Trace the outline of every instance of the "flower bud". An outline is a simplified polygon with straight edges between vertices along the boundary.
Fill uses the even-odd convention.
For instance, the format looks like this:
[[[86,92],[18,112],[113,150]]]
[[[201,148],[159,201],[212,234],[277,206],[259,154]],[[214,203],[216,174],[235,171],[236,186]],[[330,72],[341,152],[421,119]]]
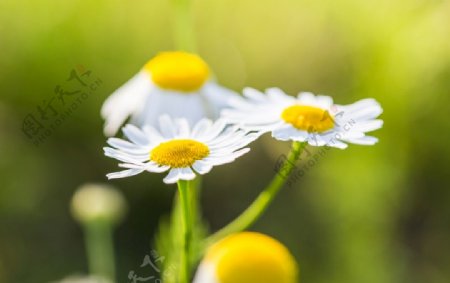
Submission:
[[[74,218],[82,224],[86,224],[95,221],[105,221],[111,224],[116,224],[120,222],[126,213],[126,202],[121,192],[114,187],[104,184],[86,184],[77,189],[72,199],[71,206],[71,211]]]

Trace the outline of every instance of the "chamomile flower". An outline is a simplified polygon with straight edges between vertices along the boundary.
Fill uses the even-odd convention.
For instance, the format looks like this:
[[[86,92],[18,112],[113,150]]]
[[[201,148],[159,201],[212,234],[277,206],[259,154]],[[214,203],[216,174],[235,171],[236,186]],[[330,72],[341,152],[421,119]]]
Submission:
[[[158,173],[168,171],[168,175],[163,179],[166,184],[175,183],[179,180],[191,180],[195,178],[195,172],[202,175],[207,173],[215,166],[232,162],[237,158],[248,152],[250,148],[243,148],[259,136],[255,133],[249,134],[235,127],[228,127],[224,121],[219,119],[215,122],[205,118],[201,120],[191,129],[187,120],[183,118],[173,119],[166,115],[162,115],[159,120],[160,124],[160,132],[151,126],[147,125],[140,129],[130,124],[124,127],[123,131],[129,141],[116,138],[109,138],[108,143],[111,147],[104,147],[105,155],[116,159],[122,162],[119,166],[127,169],[126,170],[106,175],[110,179],[127,177],[135,175],[145,171]]]
[[[263,234],[252,232],[244,232],[231,235],[215,244],[208,250],[198,269],[193,283],[247,283],[251,282],[266,283],[296,283],[298,278],[298,268],[295,260],[286,247],[276,240]]]
[[[247,87],[244,91],[245,98],[240,97],[230,99],[230,105],[233,109],[225,109],[222,113],[224,119],[246,130],[253,131],[271,132],[274,138],[283,141],[289,140],[303,142],[313,146],[329,146],[343,149],[347,147],[347,143],[366,145],[373,145],[378,141],[376,137],[366,136],[366,133],[381,128],[384,121],[376,119],[383,111],[379,103],[373,99],[364,99],[349,105],[335,105],[332,98],[328,96],[317,95],[307,92],[302,92],[296,97],[292,97],[277,88],[268,89],[265,94]]]
[[[131,123],[140,126],[147,124],[156,126],[158,117],[164,114],[177,118],[186,118],[191,126],[196,122],[205,117],[212,119],[218,118],[220,110],[226,106],[226,101],[233,96],[237,96],[234,92],[219,85],[213,80],[209,67],[200,57],[194,54],[178,51],[160,53],[143,66],[141,71],[113,93],[104,103],[101,110],[101,115],[105,120],[104,131],[107,136],[113,136],[127,119],[131,116]]]

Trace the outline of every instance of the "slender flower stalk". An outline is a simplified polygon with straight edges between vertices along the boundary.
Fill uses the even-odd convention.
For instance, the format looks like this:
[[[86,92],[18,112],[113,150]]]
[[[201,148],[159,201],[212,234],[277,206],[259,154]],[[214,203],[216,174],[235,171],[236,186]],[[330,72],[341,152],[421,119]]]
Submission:
[[[178,183],[178,187],[181,206],[182,212],[182,232],[184,236],[183,239],[183,249],[181,255],[180,277],[179,280],[180,283],[189,283],[190,277],[190,268],[191,248],[192,230],[194,225],[192,215],[192,202],[190,181],[180,180]]]
[[[115,268],[113,244],[112,229],[110,223],[103,221],[94,221],[96,222],[87,223],[84,227],[89,268],[89,273],[115,282]]]
[[[111,282],[115,282],[115,259],[113,239],[113,233],[114,227],[122,221],[126,211],[126,203],[124,198],[120,191],[110,186],[103,184],[86,184],[77,189],[71,201],[71,211],[73,216],[80,224],[84,230],[86,250],[88,259],[89,269],[90,275],[100,277]]]
[[[193,213],[192,217],[192,221],[193,225],[196,225],[200,220],[200,197],[202,181],[202,176],[200,175],[195,178],[195,179],[190,182],[189,181],[189,185],[191,200],[191,210]]]
[[[209,245],[218,241],[231,234],[243,231],[251,226],[258,220],[275,198],[278,193],[285,183],[289,175],[295,167],[295,165],[307,143],[303,142],[293,142],[291,150],[288,156],[283,169],[286,175],[276,174],[269,184],[249,207],[238,217],[226,226],[212,235],[206,240],[206,244]]]
[[[173,30],[175,44],[178,49],[191,52],[195,52],[196,47],[193,26],[192,18],[191,13],[191,0],[172,0],[173,10],[174,15]]]

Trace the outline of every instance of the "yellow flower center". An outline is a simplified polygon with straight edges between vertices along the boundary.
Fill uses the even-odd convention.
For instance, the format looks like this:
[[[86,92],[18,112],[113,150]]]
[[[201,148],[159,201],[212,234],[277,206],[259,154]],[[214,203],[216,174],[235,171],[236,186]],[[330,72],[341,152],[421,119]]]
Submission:
[[[215,263],[216,267],[216,274],[220,283],[249,283],[253,282],[264,283],[293,283],[297,282],[298,271],[296,262],[287,249],[279,242],[263,234],[251,232],[244,232],[238,234],[232,235],[217,243],[210,248],[206,256],[206,261]]]
[[[185,92],[189,92],[197,90],[203,85],[208,78],[209,74],[209,69],[207,64],[197,55],[179,51],[175,51],[173,52],[164,52],[160,53],[152,59],[144,66],[144,70],[150,73],[152,81],[158,86],[164,89],[175,90]]]
[[[310,132],[324,132],[333,128],[334,126],[334,121],[329,112],[326,110],[321,109],[316,107],[303,105],[294,105],[287,108],[282,112],[281,117],[284,121],[292,125],[296,128],[302,130]]]
[[[169,166],[173,168],[177,168],[188,167],[194,164],[194,162],[208,156],[209,152],[209,148],[204,144],[200,142],[194,140],[184,139],[180,139],[176,140],[173,140],[166,142],[161,143],[151,151],[150,155],[150,159],[158,164],[163,165]]]

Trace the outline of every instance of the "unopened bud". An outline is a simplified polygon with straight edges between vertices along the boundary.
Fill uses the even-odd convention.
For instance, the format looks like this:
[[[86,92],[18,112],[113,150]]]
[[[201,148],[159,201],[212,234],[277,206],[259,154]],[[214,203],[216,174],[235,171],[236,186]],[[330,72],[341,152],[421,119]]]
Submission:
[[[86,184],[77,189],[72,199],[71,206],[72,216],[78,221],[83,224],[89,223],[95,221],[106,221],[112,224],[116,224],[120,222],[124,216],[126,211],[126,202],[121,192],[115,188],[111,186],[103,184]]]

